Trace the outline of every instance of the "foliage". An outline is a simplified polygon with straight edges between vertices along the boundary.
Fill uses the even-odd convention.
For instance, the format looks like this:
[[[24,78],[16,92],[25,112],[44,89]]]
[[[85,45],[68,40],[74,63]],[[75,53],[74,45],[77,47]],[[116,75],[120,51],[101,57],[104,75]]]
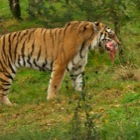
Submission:
[[[125,1],[117,0],[99,0],[101,1],[95,0],[86,0],[88,1],[82,0],[79,1],[75,0],[67,2],[63,0],[47,1],[43,0],[39,1],[40,0],[33,0],[35,1],[30,0],[28,9],[29,15],[33,17],[37,17],[40,16],[44,18],[49,22],[53,23],[57,22],[64,23],[71,20],[75,19],[92,21],[108,20],[113,22],[115,29],[116,33],[120,34],[120,27],[130,21],[130,16],[131,18],[134,8],[135,10],[136,5],[134,1],[129,0]]]
[[[98,140],[100,137],[100,133],[97,126],[96,121],[100,118],[100,114],[93,113],[93,110],[91,104],[90,104],[92,100],[92,95],[88,95],[85,90],[81,92],[81,97],[78,97],[77,101],[76,99],[76,104],[74,110],[73,116],[71,122],[72,128],[70,132],[72,137],[72,140],[77,140],[81,139],[86,140]]]
[[[68,7],[66,6],[65,8],[65,2],[63,1],[59,2],[61,1],[50,1],[40,0],[42,1],[34,0],[35,1],[30,0],[29,5],[29,7],[27,9],[28,12],[30,17],[35,18],[43,18],[43,19],[48,26],[52,26],[52,22],[53,24],[54,22],[53,27],[56,23],[58,27],[59,26],[60,22],[62,24],[67,22],[68,21],[72,20],[72,16],[71,9]]]
[[[27,10],[30,16],[34,17],[38,16],[42,16],[40,15],[45,14],[47,9],[46,10],[45,4],[45,0],[30,0],[29,3],[28,9]]]

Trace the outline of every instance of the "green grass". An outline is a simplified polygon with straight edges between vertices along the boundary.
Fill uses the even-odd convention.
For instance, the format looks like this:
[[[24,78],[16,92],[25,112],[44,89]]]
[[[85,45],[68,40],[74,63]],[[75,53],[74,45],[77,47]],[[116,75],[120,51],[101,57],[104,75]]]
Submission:
[[[66,75],[57,99],[50,101],[46,100],[48,84],[50,76],[50,72],[41,72],[25,68],[19,70],[10,90],[9,99],[16,104],[14,107],[0,106],[0,140],[64,140],[62,139],[71,140],[85,140],[89,139],[102,140],[140,140],[140,67],[139,55],[140,49],[140,33],[139,22],[131,22],[122,28],[121,34],[123,45],[125,49],[126,64],[121,63],[119,56],[117,56],[114,64],[111,64],[107,52],[100,54],[98,51],[89,53],[89,60],[86,68],[85,81],[86,84],[84,92],[77,92],[73,90],[69,76],[70,75]],[[23,21],[17,21],[13,19],[10,13],[8,5],[6,1],[0,1],[0,18],[4,20],[0,24],[0,32],[1,34],[28,28],[33,27],[40,27],[45,26],[44,22],[39,19],[29,19],[26,9],[28,1],[21,1],[23,18]]]

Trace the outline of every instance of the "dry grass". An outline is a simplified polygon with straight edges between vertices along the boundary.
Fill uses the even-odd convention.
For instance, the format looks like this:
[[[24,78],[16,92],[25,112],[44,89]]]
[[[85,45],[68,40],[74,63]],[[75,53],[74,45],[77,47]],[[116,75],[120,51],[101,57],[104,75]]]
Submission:
[[[117,80],[126,80],[139,81],[140,79],[140,69],[137,69],[130,66],[121,67],[123,66],[120,67],[115,70],[114,79]]]

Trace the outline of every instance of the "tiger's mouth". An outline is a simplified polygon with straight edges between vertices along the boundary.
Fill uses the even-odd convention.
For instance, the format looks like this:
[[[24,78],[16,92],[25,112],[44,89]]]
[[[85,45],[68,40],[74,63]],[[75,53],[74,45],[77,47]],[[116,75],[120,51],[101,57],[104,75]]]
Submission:
[[[116,46],[115,42],[114,41],[110,41],[105,44],[105,48],[109,53],[110,58],[112,62],[113,64],[114,62],[114,60],[116,53],[117,55],[118,49]]]

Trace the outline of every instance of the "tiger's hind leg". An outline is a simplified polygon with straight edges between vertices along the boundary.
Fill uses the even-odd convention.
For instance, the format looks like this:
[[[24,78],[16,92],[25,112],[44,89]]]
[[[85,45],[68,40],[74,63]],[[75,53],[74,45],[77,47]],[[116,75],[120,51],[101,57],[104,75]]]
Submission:
[[[13,77],[5,73],[0,72],[0,103],[3,104],[11,106],[12,105],[9,99],[8,98],[8,91],[10,87],[13,80]]]
[[[66,68],[64,65],[60,64],[57,64],[57,63],[53,65],[53,67],[50,81],[48,91],[47,99],[51,99],[56,98],[56,96],[58,92],[58,91],[60,88],[63,78],[65,74]]]

